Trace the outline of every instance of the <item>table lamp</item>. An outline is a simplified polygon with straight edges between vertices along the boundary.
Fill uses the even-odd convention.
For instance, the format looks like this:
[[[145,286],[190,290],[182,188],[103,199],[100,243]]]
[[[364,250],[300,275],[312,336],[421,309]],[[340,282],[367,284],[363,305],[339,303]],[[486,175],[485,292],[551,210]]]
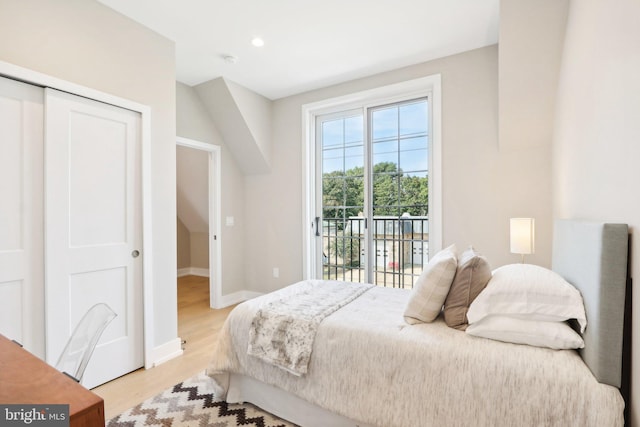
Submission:
[[[533,254],[535,249],[534,235],[535,235],[535,218],[510,218],[510,249],[511,253],[520,254],[521,256],[521,262],[524,263],[524,254]]]

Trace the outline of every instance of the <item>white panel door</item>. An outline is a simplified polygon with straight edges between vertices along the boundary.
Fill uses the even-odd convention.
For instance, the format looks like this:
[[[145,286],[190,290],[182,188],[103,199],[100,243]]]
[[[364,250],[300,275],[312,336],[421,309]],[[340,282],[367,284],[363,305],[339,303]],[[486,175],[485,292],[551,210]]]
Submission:
[[[44,357],[44,335],[43,242],[42,226],[43,174],[43,89],[12,80],[0,77],[0,333],[23,344],[26,349],[40,357]]]
[[[135,254],[142,250],[140,114],[131,111],[46,88],[45,95],[46,118],[45,129],[45,218],[47,226],[45,239],[46,353],[48,363],[55,363],[73,329],[85,312],[97,302],[106,302],[118,315],[104,332],[85,373],[83,384],[91,388],[143,366],[143,342],[142,257]]]

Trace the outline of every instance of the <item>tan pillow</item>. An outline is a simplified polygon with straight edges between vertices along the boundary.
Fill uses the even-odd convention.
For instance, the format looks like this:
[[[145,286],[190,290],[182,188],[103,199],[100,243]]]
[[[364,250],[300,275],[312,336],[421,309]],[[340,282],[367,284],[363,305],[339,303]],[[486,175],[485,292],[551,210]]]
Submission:
[[[452,245],[437,253],[428,263],[414,285],[404,313],[404,318],[407,323],[412,324],[424,322],[431,322],[437,317],[441,310],[456,272],[457,265],[456,246]]]
[[[447,325],[460,330],[464,330],[468,327],[467,313],[469,306],[478,295],[485,287],[491,277],[491,269],[486,259],[475,251],[472,246],[463,252],[459,259],[456,274],[444,304],[444,318]]]

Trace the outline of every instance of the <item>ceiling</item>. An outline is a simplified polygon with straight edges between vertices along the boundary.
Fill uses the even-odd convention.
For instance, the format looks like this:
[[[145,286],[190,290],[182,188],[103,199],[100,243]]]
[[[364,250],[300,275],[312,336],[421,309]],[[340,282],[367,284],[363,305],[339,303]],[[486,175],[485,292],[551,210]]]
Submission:
[[[222,76],[271,99],[275,99],[497,43],[499,18],[499,0],[179,0],[97,0],[173,41],[176,46],[176,80],[191,86]],[[255,36],[264,39],[264,47],[254,47],[250,42]],[[224,60],[227,54],[237,57],[235,64]]]

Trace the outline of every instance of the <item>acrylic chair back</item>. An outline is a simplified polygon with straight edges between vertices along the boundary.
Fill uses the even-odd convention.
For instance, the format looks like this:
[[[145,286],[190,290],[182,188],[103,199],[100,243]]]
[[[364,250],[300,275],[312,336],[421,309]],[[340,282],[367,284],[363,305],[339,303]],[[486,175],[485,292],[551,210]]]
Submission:
[[[106,303],[98,303],[91,307],[80,320],[68,341],[55,367],[60,371],[72,376],[76,381],[81,382],[85,370],[93,352],[103,332],[108,325],[117,315]]]

